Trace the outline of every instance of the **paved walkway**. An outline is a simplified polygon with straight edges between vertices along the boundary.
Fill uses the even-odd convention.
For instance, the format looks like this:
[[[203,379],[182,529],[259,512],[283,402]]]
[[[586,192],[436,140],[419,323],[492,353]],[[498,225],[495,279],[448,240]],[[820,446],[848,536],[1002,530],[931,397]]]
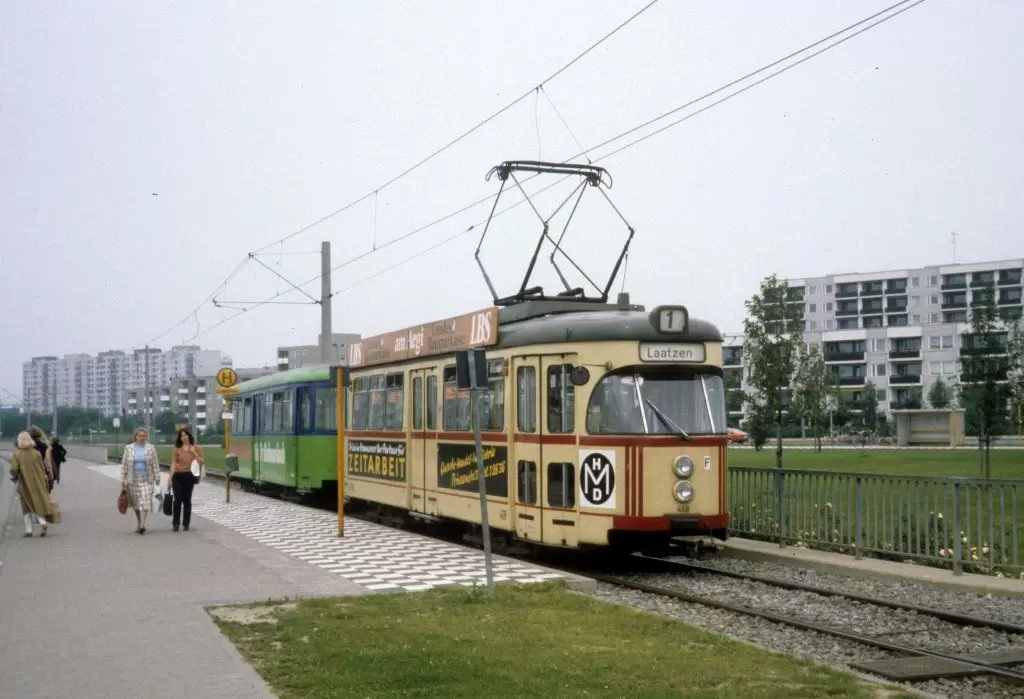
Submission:
[[[266,600],[270,598],[361,593],[365,589],[313,566],[296,566],[294,559],[198,518],[191,533],[171,533],[168,517],[151,512],[146,535],[134,534],[135,514],[120,515],[116,508],[117,484],[88,469],[86,463],[71,461],[62,468],[62,481],[53,492],[62,509],[63,524],[50,526],[47,538],[22,538],[21,511],[4,463],[0,494],[1,520],[7,519],[0,545],[0,669],[0,697],[15,699],[34,697],[273,697],[263,680],[246,664],[203,609],[203,605]]]

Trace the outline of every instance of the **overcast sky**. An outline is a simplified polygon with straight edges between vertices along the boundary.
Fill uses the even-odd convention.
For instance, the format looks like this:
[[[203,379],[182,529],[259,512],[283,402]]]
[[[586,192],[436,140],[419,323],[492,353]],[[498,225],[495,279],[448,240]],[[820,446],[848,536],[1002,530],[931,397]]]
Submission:
[[[163,348],[188,341],[231,353],[236,366],[274,365],[277,345],[315,343],[321,315],[314,305],[264,306],[216,328],[231,313],[207,304],[189,321],[167,332],[218,286],[248,253],[296,231],[368,192],[529,89],[647,3],[573,2],[97,2],[7,4],[0,30],[0,326],[0,388],[21,395],[21,364],[33,356],[136,348],[156,338]],[[766,274],[798,277],[952,262],[951,230],[959,234],[957,260],[965,263],[1024,255],[1020,78],[1024,67],[1024,2],[932,0],[756,88],[604,161],[616,183],[608,194],[636,230],[625,281],[635,303],[682,303],[726,332],[742,328],[743,304]],[[329,239],[335,266],[496,191],[487,169],[506,159],[564,160],[627,129],[886,7],[890,2],[703,2],[662,0],[580,62],[455,147],[367,201],[277,246],[260,259],[290,279],[306,282],[321,270],[315,250]],[[487,218],[486,203],[334,272],[334,330],[374,334],[487,306],[491,299],[473,260],[474,232],[394,269],[389,267]],[[606,277],[626,230],[594,192],[588,192],[566,246],[594,276]],[[539,229],[531,211],[523,206],[496,221],[483,253],[501,294],[515,290]],[[288,286],[251,260],[218,296],[225,301],[260,301]],[[540,198],[550,205],[569,183]]]

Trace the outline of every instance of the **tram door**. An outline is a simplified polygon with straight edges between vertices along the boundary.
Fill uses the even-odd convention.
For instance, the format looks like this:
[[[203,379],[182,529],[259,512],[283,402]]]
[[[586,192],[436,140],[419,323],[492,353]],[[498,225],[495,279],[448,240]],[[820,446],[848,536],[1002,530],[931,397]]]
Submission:
[[[578,525],[577,478],[579,477],[577,439],[575,387],[571,380],[572,371],[579,361],[576,354],[544,355],[540,360],[540,377],[542,389],[540,397],[542,425],[541,437],[543,448],[539,477],[542,482],[543,533],[545,542],[554,545],[576,546],[579,538]]]
[[[540,434],[540,357],[513,357],[511,373],[514,398],[511,431],[514,435],[509,463],[510,476],[514,484],[512,495],[512,515],[515,520],[515,535],[524,540],[541,542],[543,533],[543,522],[540,491],[543,458]]]
[[[263,409],[265,394],[258,394],[253,396],[252,409],[252,422],[253,428],[251,442],[251,478],[254,483],[260,483],[260,466],[263,435],[266,429],[264,418],[264,411]]]
[[[430,370],[421,369],[410,372],[411,384],[411,433],[409,441],[410,452],[407,458],[407,476],[409,480],[409,506],[411,510],[433,514],[436,512],[436,498],[428,502],[427,489],[427,477],[431,469],[431,464],[436,464],[437,452],[436,434],[431,439],[428,415],[431,411],[428,405],[427,389],[428,377],[434,373]]]

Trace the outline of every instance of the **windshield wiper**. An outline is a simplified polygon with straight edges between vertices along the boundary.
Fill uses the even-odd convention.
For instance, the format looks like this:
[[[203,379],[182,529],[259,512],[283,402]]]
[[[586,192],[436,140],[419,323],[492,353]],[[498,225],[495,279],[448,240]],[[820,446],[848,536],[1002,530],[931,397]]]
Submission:
[[[657,416],[663,421],[665,425],[678,434],[682,439],[687,440],[691,439],[688,433],[673,421],[653,402],[649,398],[645,398],[645,403],[649,405],[654,411]]]

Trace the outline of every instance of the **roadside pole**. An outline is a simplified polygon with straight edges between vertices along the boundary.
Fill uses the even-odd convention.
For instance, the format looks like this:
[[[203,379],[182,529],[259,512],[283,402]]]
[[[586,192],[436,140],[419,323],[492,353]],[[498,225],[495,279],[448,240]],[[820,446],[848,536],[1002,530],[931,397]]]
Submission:
[[[493,569],[487,505],[486,483],[482,445],[480,400],[482,391],[487,387],[487,364],[484,350],[476,349],[456,353],[457,385],[458,390],[470,389],[475,443],[478,472],[478,482],[480,501],[487,587],[489,595],[494,593]]]
[[[231,470],[229,466],[233,461],[229,458],[231,450],[232,407],[233,395],[239,392],[235,385],[237,381],[237,375],[232,368],[222,368],[216,376],[219,385],[216,391],[224,396],[224,410],[221,417],[225,424],[225,442],[224,446],[225,456],[225,468],[224,472],[225,488],[225,502],[230,504],[230,476]]]
[[[331,369],[335,373],[336,387],[336,451],[337,501],[338,537],[344,537],[344,516],[346,461],[345,430],[346,391],[349,384],[348,369],[340,366]]]

